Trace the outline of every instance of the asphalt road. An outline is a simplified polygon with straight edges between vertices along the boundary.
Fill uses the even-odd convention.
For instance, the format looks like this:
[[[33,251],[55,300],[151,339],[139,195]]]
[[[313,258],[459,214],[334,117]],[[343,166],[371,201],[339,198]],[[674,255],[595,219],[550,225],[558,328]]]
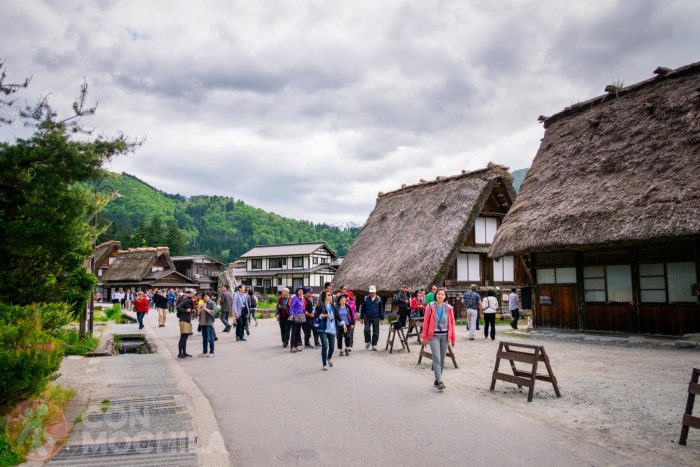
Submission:
[[[361,330],[356,330],[354,352],[348,357],[334,356],[335,367],[321,372],[320,350],[305,349],[302,353],[292,354],[282,349],[277,322],[266,320],[252,330],[247,342],[235,342],[235,334],[221,333],[222,325],[217,323],[216,358],[199,358],[202,338],[196,334],[189,339],[187,351],[196,357],[178,361],[199,386],[213,407],[234,466],[310,465],[364,466],[368,465],[533,466],[579,466],[624,465],[630,460],[603,447],[584,443],[541,422],[512,412],[497,402],[474,395],[450,390],[450,379],[460,378],[459,370],[447,370],[443,379],[448,388],[440,394],[433,387],[432,373],[427,366],[424,373],[408,372],[379,353],[365,350]],[[150,312],[147,321],[163,339],[172,355],[177,355],[177,321],[172,313],[165,328],[157,328],[156,313]],[[384,326],[380,335],[380,344],[386,338]]]

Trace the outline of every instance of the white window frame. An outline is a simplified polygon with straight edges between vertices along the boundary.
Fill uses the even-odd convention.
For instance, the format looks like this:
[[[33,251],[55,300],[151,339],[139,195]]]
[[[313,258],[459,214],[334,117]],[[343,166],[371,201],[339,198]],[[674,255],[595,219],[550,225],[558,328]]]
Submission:
[[[457,280],[464,282],[472,281],[473,282],[481,282],[481,263],[479,254],[459,254],[457,260]]]
[[[475,244],[491,244],[495,236],[498,226],[498,219],[491,217],[477,217],[474,224],[475,238]]]
[[[493,260],[493,278],[494,282],[514,282],[515,278],[515,262],[513,256],[504,256],[504,257]]]

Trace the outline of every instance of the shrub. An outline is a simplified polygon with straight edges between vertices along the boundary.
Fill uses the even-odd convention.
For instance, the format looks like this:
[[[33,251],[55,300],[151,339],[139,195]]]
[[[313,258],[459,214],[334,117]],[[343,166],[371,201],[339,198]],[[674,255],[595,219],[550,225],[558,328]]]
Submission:
[[[276,296],[274,295],[269,295],[267,299],[267,303],[272,304],[276,304],[277,302],[278,301]]]
[[[63,344],[51,334],[59,331],[54,327],[63,320],[60,313],[61,305],[37,305],[17,306],[0,304],[0,415],[4,415],[9,409],[17,403],[39,393],[55,376],[63,356]],[[45,325],[52,333],[42,327],[42,315],[46,318]],[[63,310],[67,312],[67,307],[63,305]]]
[[[108,319],[118,321],[122,318],[121,317],[122,312],[121,307],[119,304],[113,304],[112,308],[108,308],[103,310]]]
[[[99,343],[99,339],[91,335],[87,335],[81,341],[78,331],[71,329],[62,331],[57,337],[63,344],[64,351],[64,355],[84,355],[95,350]]]

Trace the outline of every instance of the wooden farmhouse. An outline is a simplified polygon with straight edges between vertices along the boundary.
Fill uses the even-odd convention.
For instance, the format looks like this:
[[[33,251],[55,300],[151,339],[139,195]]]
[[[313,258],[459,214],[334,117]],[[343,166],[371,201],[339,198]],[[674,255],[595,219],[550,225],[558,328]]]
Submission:
[[[93,264],[93,268],[91,272],[97,276],[99,280],[107,269],[110,267],[121,249],[121,241],[108,241],[95,246],[93,253],[94,260]],[[90,259],[88,259],[85,264],[87,269],[90,270]]]
[[[698,281],[700,274],[700,62],[674,70],[657,69],[655,78],[621,89],[609,87],[607,94],[573,106],[544,120],[546,132],[533,164],[524,181],[517,199],[497,233],[490,251],[491,256],[522,255],[533,272],[535,317],[535,326],[601,331],[671,335],[700,332],[700,307]]]
[[[206,255],[195,255],[191,256],[175,256],[171,257],[173,263],[177,272],[189,278],[198,284],[197,288],[200,290],[218,290],[219,284],[219,277],[225,268],[225,264],[213,257]]]
[[[457,297],[471,285],[507,288],[528,285],[527,269],[519,258],[507,254],[493,260],[487,257],[489,245],[515,198],[512,178],[507,168],[489,163],[488,168],[403,187],[395,191],[379,194],[375,207],[334,277],[336,286],[345,285],[351,290],[366,293],[370,285],[376,286],[379,294],[385,297],[393,295],[403,284],[414,290],[421,288],[429,289],[432,284],[448,287],[448,295]]]
[[[157,288],[171,288],[198,287],[198,283],[177,272],[170,256],[168,247],[144,247],[118,251],[116,255],[108,259],[109,265],[99,277],[98,290],[102,292],[106,300],[111,300],[111,295],[120,289],[126,290],[131,288],[135,291]]]

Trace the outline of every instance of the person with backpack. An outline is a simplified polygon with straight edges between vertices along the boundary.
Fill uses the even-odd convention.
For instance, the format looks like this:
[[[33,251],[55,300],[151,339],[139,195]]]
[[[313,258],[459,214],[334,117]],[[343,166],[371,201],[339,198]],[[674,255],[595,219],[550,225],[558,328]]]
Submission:
[[[257,312],[258,300],[255,294],[253,289],[249,287],[248,292],[251,309],[250,310],[250,316],[255,322],[255,326],[258,326],[258,322],[256,314]],[[249,330],[247,330],[248,336],[249,334]]]
[[[435,293],[435,300],[426,307],[424,325],[422,333],[423,342],[427,342],[431,348],[434,375],[435,377],[434,386],[441,391],[446,387],[442,381],[442,375],[448,344],[455,345],[456,339],[454,313],[452,306],[446,300],[446,292],[443,288],[439,288]]]
[[[156,290],[153,299],[154,304],[156,309],[158,313],[158,317],[159,327],[165,327],[168,311],[168,300],[161,290]]]
[[[304,295],[304,287],[297,287],[294,295],[291,300],[289,308],[289,319],[292,327],[291,334],[290,353],[302,352],[301,329],[306,319],[305,309],[306,305]]]
[[[489,328],[491,340],[495,340],[495,324],[496,312],[498,311],[499,305],[498,300],[495,295],[495,291],[493,289],[489,289],[487,293],[487,297],[483,300],[482,305],[485,323],[484,326],[485,339],[489,337]]]
[[[372,351],[378,351],[377,346],[379,335],[380,324],[384,319],[384,307],[381,298],[377,295],[375,286],[369,286],[369,295],[365,297],[361,311],[361,321],[364,325],[365,348],[369,349],[371,344]]]
[[[289,295],[290,290],[286,287],[282,289],[281,294],[278,298],[278,302],[276,307],[275,316],[276,319],[279,323],[283,348],[287,348],[289,342],[291,326],[289,319],[289,308],[291,299]]]
[[[192,298],[196,295],[196,290],[188,288],[184,290],[181,300],[177,303],[176,308],[177,316],[179,320],[180,338],[178,345],[178,358],[192,357],[192,355],[186,353],[186,349],[188,337],[193,334],[191,322],[193,312],[195,308]]]
[[[322,346],[321,356],[322,360],[322,370],[327,371],[329,366],[333,368],[333,362],[332,358],[334,350],[337,328],[340,324],[340,319],[337,308],[333,302],[333,293],[325,289],[321,294],[319,302],[316,307],[314,315],[314,326],[316,326],[319,332]]]
[[[355,313],[348,304],[348,294],[342,294],[338,296],[337,306],[339,321],[339,325],[337,328],[337,346],[340,357],[341,355],[349,356],[352,349],[354,333],[355,317]],[[345,353],[343,353],[343,341],[345,341]]]
[[[410,288],[407,286],[403,285],[399,291],[393,296],[392,300],[393,304],[398,307],[398,313],[397,326],[400,326],[402,328],[406,326],[406,322],[410,312],[410,303],[411,299]]]
[[[314,316],[315,297],[312,288],[308,287],[305,290],[305,300],[306,306],[305,308],[306,320],[302,328],[304,333],[304,347],[313,349],[314,348],[320,347],[320,339],[318,331],[314,328],[312,324]],[[310,342],[312,334],[314,341],[313,347]]]
[[[464,307],[467,311],[467,318],[468,324],[467,328],[469,332],[469,339],[474,340],[475,336],[475,332],[477,329],[476,324],[479,319],[479,311],[481,298],[477,291],[477,285],[472,284],[469,291],[465,292],[462,299]]]

